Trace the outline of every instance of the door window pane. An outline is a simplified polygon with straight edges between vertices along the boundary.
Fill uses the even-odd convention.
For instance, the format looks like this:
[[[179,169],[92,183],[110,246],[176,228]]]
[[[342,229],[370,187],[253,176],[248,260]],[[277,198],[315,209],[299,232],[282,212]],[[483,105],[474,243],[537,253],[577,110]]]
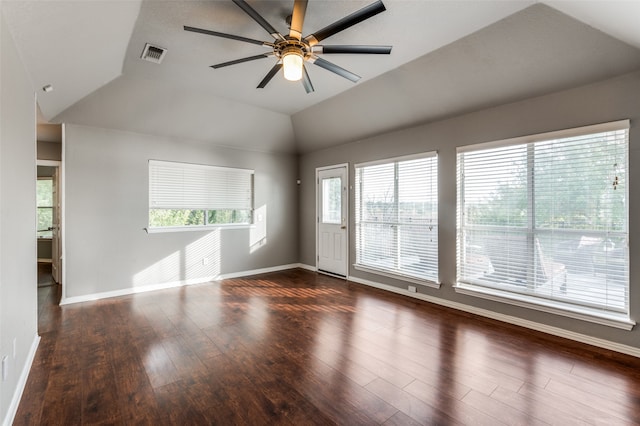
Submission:
[[[333,224],[341,224],[342,222],[341,214],[342,210],[342,186],[340,177],[322,178],[322,223]]]

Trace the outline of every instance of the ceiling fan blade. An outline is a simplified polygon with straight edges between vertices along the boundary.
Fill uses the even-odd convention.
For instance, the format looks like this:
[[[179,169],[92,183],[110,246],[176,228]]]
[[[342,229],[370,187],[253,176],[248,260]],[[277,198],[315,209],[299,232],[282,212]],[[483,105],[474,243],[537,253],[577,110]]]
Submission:
[[[212,65],[210,67],[216,69],[228,66],[260,59],[266,58],[272,55],[268,54],[263,54],[261,55],[257,55],[243,58],[230,61],[218,64]]]
[[[270,34],[274,39],[279,40],[284,40],[284,37],[270,24],[256,11],[247,3],[243,0],[233,0],[233,2],[252,18]]]
[[[266,42],[254,39],[244,37],[230,34],[224,33],[198,28],[188,26],[184,26],[184,30],[187,31],[205,34],[234,40],[241,41],[254,44],[267,46],[271,46],[271,44]]]
[[[312,84],[305,66],[303,65],[303,75],[302,82],[305,89],[306,93],[309,93],[314,92],[314,88]]]
[[[310,58],[309,61],[320,67],[339,75],[353,82],[357,82],[361,77],[347,70],[321,58]]]
[[[259,84],[256,88],[265,88],[265,87],[271,80],[280,70],[283,66],[281,62],[277,62],[271,69]]]
[[[306,11],[308,0],[295,0],[291,19],[290,30],[290,37],[301,40],[302,36],[303,25]]]
[[[318,31],[305,37],[305,40],[312,46],[329,37],[371,17],[386,10],[384,5],[381,0],[377,0],[377,1],[345,17]]]
[[[365,45],[315,45],[312,49],[314,53],[327,54],[390,54],[393,46]]]

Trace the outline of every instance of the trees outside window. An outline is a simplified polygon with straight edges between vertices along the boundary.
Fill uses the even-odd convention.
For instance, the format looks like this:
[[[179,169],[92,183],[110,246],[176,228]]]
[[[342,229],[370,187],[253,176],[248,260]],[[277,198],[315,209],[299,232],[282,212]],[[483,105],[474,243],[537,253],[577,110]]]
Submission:
[[[53,178],[39,178],[37,181],[36,196],[37,194],[37,236],[40,238],[52,238],[53,216]]]
[[[559,137],[541,136],[532,142],[509,141],[460,149],[458,155],[458,283],[532,297],[532,302],[543,303],[552,300],[571,305],[611,312],[628,313],[628,158],[628,131],[623,122],[598,132],[599,127],[575,129]]]
[[[248,225],[252,223],[253,205],[253,170],[152,160],[149,163],[149,228],[169,228],[238,225]]]

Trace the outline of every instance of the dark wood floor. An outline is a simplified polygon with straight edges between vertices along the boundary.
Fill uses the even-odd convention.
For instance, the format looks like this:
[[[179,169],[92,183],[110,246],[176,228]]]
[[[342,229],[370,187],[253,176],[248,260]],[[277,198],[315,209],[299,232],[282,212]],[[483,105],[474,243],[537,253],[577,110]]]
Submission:
[[[43,288],[40,322],[41,341],[15,421],[16,425],[134,424],[251,424],[290,424],[482,425],[549,424],[640,424],[640,359],[624,356],[305,271],[289,271],[59,307],[59,286]]]

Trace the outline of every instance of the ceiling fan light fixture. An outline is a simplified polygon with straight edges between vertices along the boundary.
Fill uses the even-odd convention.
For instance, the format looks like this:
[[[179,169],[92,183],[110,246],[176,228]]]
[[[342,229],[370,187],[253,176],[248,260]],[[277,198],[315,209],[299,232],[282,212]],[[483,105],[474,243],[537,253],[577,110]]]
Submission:
[[[314,89],[304,63],[312,64],[354,82],[358,81],[361,77],[337,65],[318,56],[324,54],[390,54],[392,46],[354,45],[319,45],[323,40],[372,17],[386,10],[382,0],[375,0],[370,4],[346,16],[316,32],[303,37],[303,29],[308,0],[294,0],[293,12],[286,20],[289,27],[289,35],[284,35],[280,33],[259,13],[244,0],[232,0],[239,7],[273,37],[273,42],[183,25],[184,30],[243,42],[258,45],[269,48],[270,52],[211,65],[215,69],[270,57],[274,57],[278,60],[256,87],[262,90],[282,68],[285,80],[294,81],[301,81],[306,93],[312,93]]]
[[[304,58],[302,52],[296,48],[284,50],[282,56],[283,70],[285,79],[292,81],[298,81],[302,79],[303,67]]]

